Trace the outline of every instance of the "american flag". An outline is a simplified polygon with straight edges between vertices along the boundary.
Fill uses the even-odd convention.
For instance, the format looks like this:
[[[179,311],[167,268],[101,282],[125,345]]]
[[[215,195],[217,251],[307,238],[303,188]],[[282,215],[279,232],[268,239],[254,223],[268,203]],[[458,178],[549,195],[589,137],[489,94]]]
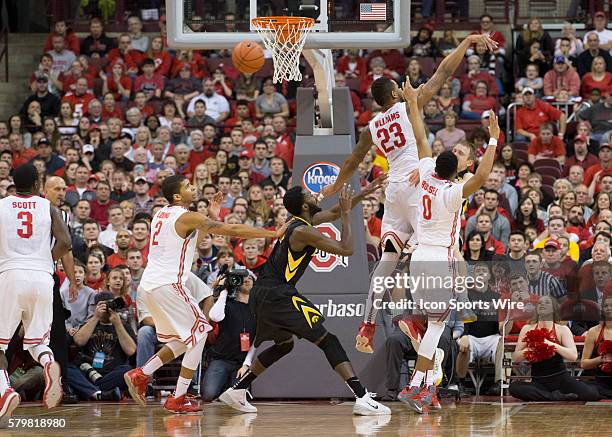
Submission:
[[[381,20],[382,21],[386,20],[386,3],[361,3],[360,6],[360,20],[364,21],[373,20],[377,21]]]

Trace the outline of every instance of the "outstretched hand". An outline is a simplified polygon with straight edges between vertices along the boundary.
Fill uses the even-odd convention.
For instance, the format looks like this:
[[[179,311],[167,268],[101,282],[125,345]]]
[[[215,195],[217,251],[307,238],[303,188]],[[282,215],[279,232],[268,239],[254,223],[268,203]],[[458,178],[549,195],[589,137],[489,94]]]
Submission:
[[[500,133],[500,129],[497,116],[494,110],[490,110],[489,113],[489,118],[490,122],[489,127],[489,133],[491,138],[495,138],[497,140],[499,139]]]
[[[219,220],[221,207],[221,203],[223,198],[223,194],[220,190],[212,197],[209,203],[208,212],[211,219],[215,220]]]
[[[420,93],[420,88],[423,87],[423,84],[421,85],[416,89],[413,88],[409,80],[406,80],[403,85],[402,88],[402,93],[405,100],[409,103],[416,103],[418,99],[419,91]]]
[[[347,214],[351,211],[352,207],[352,202],[351,198],[352,191],[350,185],[345,184],[342,189],[340,193],[339,200],[339,205],[342,213]]]
[[[488,50],[492,52],[498,49],[498,43],[491,38],[487,35],[479,34],[474,34],[467,37],[468,41],[472,44],[483,43],[485,44]]]
[[[384,173],[385,174],[382,174],[377,178],[365,187],[362,189],[361,194],[364,198],[365,197],[373,193],[386,182],[388,178],[388,174]]]
[[[333,183],[324,187],[323,187],[317,195],[317,198],[319,201],[325,198],[329,197],[333,195],[338,191]]]

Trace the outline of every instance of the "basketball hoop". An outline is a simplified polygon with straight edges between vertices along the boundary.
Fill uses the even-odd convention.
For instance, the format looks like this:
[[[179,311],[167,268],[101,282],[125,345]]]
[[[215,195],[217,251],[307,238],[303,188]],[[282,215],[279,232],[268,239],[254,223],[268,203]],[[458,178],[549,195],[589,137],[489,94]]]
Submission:
[[[270,17],[257,17],[252,20],[253,25],[259,34],[267,50],[271,52],[273,57],[274,69],[273,82],[277,83],[283,80],[292,81],[302,81],[302,75],[299,68],[300,56],[307,36],[314,26],[315,20],[307,17],[275,16]]]

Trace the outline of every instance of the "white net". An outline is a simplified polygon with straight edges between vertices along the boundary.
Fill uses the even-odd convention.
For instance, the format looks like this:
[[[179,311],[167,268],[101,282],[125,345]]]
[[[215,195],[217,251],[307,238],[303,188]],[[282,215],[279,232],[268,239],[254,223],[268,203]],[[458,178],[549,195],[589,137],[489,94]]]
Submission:
[[[274,66],[273,82],[278,83],[284,80],[291,81],[302,81],[302,75],[299,68],[300,57],[305,41],[307,35],[313,27],[314,23],[314,19],[303,17],[260,17],[253,19],[253,24],[260,36],[267,50],[272,53]]]

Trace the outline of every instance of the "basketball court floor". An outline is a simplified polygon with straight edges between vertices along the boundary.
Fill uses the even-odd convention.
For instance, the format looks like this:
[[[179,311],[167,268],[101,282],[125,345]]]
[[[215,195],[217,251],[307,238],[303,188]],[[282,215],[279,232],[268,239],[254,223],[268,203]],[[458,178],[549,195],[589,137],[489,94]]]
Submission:
[[[394,413],[390,416],[372,417],[353,416],[351,402],[332,403],[328,401],[281,402],[254,402],[260,411],[256,414],[238,414],[219,403],[205,404],[202,415],[172,415],[165,412],[158,401],[143,409],[130,401],[118,403],[83,403],[72,406],[65,406],[49,411],[36,404],[25,405],[16,410],[14,418],[65,418],[65,428],[10,428],[6,421],[0,426],[0,436],[33,436],[59,435],[108,437],[191,436],[255,437],[308,436],[392,436],[407,437],[438,436],[495,436],[510,435],[533,436],[603,436],[612,434],[612,403],[534,403],[530,404],[499,402],[499,398],[481,398],[477,400],[463,400],[457,403],[444,401],[443,410],[420,416],[398,402],[387,403]]]

